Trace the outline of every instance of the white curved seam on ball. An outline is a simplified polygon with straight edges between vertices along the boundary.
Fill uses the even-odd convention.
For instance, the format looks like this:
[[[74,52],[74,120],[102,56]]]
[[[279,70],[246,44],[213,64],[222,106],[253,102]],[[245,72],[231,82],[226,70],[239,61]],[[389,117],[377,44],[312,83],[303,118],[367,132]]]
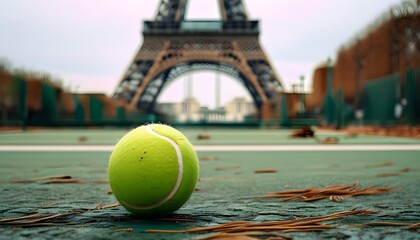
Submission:
[[[178,145],[171,139],[165,136],[160,135],[153,130],[150,125],[145,126],[145,127],[149,133],[150,133],[160,138],[165,140],[171,144],[174,148],[176,152],[177,156],[178,164],[178,175],[176,183],[174,187],[170,193],[164,198],[153,204],[145,206],[141,206],[129,204],[126,201],[125,204],[135,209],[150,209],[155,208],[163,204],[172,198],[176,193],[177,192],[182,180],[183,174],[183,160],[181,151]]]

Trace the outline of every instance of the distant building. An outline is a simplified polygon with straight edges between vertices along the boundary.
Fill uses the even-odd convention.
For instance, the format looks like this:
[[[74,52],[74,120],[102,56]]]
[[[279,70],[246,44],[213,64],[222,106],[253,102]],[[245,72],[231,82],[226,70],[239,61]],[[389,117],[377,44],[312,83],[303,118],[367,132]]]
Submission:
[[[197,99],[191,97],[186,99],[180,103],[181,107],[181,111],[179,114],[178,112],[179,116],[178,120],[182,122],[191,121],[195,122],[200,121],[201,118],[200,113],[200,104]]]
[[[163,103],[158,103],[156,106],[156,111],[162,113],[172,116],[173,120],[182,122],[191,121],[195,122],[200,121],[201,118],[200,113],[201,112],[200,108],[200,104],[197,99],[193,98],[187,98],[182,101],[183,102],[175,103],[171,102]]]
[[[202,107],[201,110],[201,117],[202,121],[209,122],[226,122],[226,113],[224,108],[222,107],[215,109],[210,109],[207,107]]]
[[[196,122],[202,121],[209,122],[241,122],[245,120],[245,117],[256,113],[256,109],[254,103],[246,100],[245,98],[236,98],[227,103],[224,107],[222,107],[215,109],[210,109],[207,107],[201,107],[197,99],[193,98],[187,98],[181,102],[177,103],[159,103],[156,105],[156,109],[158,112],[166,114],[170,116],[172,120],[182,122],[189,122],[187,121]]]
[[[247,101],[245,98],[241,97],[240,98],[236,98],[227,103],[224,108],[225,108],[226,114],[226,121],[244,121],[245,117],[249,115],[255,114],[256,110],[255,105],[253,102]]]

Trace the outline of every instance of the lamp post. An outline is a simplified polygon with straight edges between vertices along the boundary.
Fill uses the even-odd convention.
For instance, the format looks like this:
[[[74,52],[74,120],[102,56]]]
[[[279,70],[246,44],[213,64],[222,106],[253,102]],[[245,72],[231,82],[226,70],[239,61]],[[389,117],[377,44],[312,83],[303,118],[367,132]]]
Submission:
[[[301,90],[300,105],[300,112],[303,113],[305,112],[304,99],[304,80],[305,76],[303,75],[300,76],[301,84]]]
[[[324,117],[327,125],[331,125],[334,123],[335,119],[335,113],[336,109],[335,100],[333,94],[332,86],[333,82],[333,69],[331,61],[330,57],[329,59],[328,57],[327,62],[327,91],[323,106]]]

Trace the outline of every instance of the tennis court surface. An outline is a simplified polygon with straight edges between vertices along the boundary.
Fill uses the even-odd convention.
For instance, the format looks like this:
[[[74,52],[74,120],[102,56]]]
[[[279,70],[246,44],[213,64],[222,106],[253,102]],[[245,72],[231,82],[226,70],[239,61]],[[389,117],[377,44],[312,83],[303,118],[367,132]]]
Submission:
[[[200,177],[196,190],[188,202],[170,217],[161,219],[141,219],[134,217],[122,207],[116,205],[117,201],[110,191],[107,174],[108,159],[114,145],[129,129],[43,129],[24,132],[18,131],[0,131],[0,239],[201,239],[213,236],[243,239],[321,239],[420,239],[420,139],[378,136],[350,135],[344,132],[316,131],[320,139],[334,138],[338,141],[333,144],[322,144],[311,138],[289,138],[291,130],[269,129],[221,129],[179,128],[193,143],[200,160]],[[366,190],[372,194],[340,197],[339,192],[330,194],[318,200],[304,201],[311,197],[290,199],[266,197],[272,192],[288,192],[305,189],[321,189],[332,185],[348,190]],[[196,229],[224,224],[239,224],[244,221],[260,224],[254,229],[249,222],[226,233],[220,233]],[[305,221],[283,229],[275,222],[305,218],[312,217],[319,220],[310,231]],[[330,217],[338,212],[346,212],[348,216]],[[210,139],[200,140],[197,136],[206,134]],[[262,228],[263,223],[272,224],[272,229]],[[180,230],[173,233],[166,233],[159,230]],[[196,232],[184,232],[195,228]]]

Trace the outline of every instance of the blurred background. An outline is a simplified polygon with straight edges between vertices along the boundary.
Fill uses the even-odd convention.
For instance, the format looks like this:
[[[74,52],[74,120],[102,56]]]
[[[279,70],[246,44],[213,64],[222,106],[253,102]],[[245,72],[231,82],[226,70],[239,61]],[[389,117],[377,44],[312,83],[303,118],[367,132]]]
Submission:
[[[195,126],[230,126],[283,127],[315,126],[338,129],[352,127],[373,126],[410,128],[420,123],[420,2],[415,0],[334,1],[330,0],[302,1],[280,1],[262,0],[258,1],[208,0],[183,1],[165,0],[142,1],[128,0],[118,2],[94,0],[86,2],[78,1],[24,0],[12,1],[0,0],[0,32],[0,126],[7,128],[24,128],[36,126],[134,126],[149,122],[162,122],[174,125]]]

